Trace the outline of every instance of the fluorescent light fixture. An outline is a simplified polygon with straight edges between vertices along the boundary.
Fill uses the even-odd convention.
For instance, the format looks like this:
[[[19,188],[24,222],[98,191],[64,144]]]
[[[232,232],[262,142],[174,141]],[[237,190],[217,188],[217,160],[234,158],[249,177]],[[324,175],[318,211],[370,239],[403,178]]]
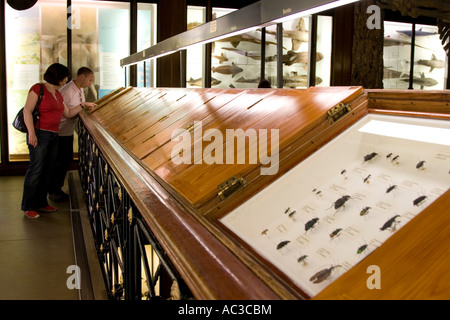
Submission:
[[[128,57],[121,60],[121,66],[131,65],[142,61],[161,57],[187,48],[193,45],[199,45],[209,43],[255,30],[259,28],[319,12],[358,1],[358,0],[284,0],[277,1],[270,0],[262,0],[241,9],[232,12],[215,20],[208,22],[197,27],[174,36],[140,52],[133,54]]]
[[[274,23],[280,23],[298,18],[317,13],[331,9],[341,6],[342,6],[359,1],[360,0],[339,0],[335,1],[332,1],[328,3],[320,5],[316,7],[305,10],[299,12],[295,12],[291,14],[288,12],[292,9],[288,8],[283,9],[283,12],[287,12],[285,13],[289,14],[273,20]],[[279,2],[282,3],[282,1]]]

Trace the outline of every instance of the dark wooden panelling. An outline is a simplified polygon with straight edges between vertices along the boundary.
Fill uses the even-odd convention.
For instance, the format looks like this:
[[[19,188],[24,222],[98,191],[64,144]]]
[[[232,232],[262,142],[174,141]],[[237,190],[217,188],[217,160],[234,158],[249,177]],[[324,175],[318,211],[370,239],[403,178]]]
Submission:
[[[333,28],[334,32],[333,39],[332,65],[331,78],[331,85],[334,86],[350,85],[351,81],[352,63],[353,34],[354,30],[354,5],[347,5],[347,6],[336,8],[335,11],[333,23]]]

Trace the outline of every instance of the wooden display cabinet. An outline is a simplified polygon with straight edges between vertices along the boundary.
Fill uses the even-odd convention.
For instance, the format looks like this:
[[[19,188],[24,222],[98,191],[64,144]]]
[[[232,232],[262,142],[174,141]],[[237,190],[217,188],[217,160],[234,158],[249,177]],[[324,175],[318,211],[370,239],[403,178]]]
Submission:
[[[360,129],[370,121],[391,123],[394,131],[402,131],[403,125],[424,128],[425,132],[442,132],[443,138],[450,130],[450,94],[446,91],[432,92],[365,90],[361,87],[312,87],[304,90],[284,89],[243,89],[121,88],[100,100],[95,110],[81,115],[81,119],[132,198],[146,222],[197,299],[425,299],[448,298],[449,290],[446,268],[450,251],[449,223],[450,146],[445,142],[423,141],[417,143],[405,137],[376,138],[379,134],[361,133]],[[406,218],[391,221],[388,237],[364,236],[365,231],[348,225],[358,219],[378,229],[384,228],[380,221],[397,216]],[[431,172],[438,180],[404,178],[419,168],[409,169],[400,177],[391,172],[407,164],[419,165],[422,147],[428,159],[420,165],[421,174]],[[373,221],[374,212],[359,215],[374,195],[360,188],[381,186],[386,183],[382,193],[392,197],[386,203],[378,198],[370,207],[380,215]],[[377,265],[381,271],[381,289],[369,289],[367,267]],[[353,238],[354,256],[343,261],[340,249],[348,247],[346,238]],[[371,184],[363,180],[370,175],[369,162],[382,162],[387,172],[377,167]],[[415,195],[411,202],[412,210],[402,208],[403,190]],[[348,226],[334,239],[329,235],[339,229],[336,221],[343,217]],[[326,246],[316,245],[320,233],[327,237]],[[320,291],[309,287],[320,277]],[[336,251],[325,249],[329,244],[342,247]],[[398,151],[404,151],[400,160],[392,161]],[[314,248],[314,253],[302,260],[309,248]],[[313,261],[320,253],[324,261]],[[417,159],[412,158],[411,150],[417,151]],[[436,173],[433,159],[442,172]],[[416,205],[413,201],[426,194]],[[392,145],[391,157],[385,158]],[[361,187],[354,184],[361,177]],[[389,187],[396,190],[392,193],[386,192]],[[427,190],[418,185],[424,182]]]

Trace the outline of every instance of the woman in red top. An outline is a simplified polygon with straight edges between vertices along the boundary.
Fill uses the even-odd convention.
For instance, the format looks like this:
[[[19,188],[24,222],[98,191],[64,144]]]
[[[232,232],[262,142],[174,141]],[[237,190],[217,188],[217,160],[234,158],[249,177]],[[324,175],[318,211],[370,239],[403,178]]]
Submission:
[[[28,130],[27,134],[30,162],[24,181],[24,187],[21,208],[29,218],[39,218],[38,211],[49,212],[57,211],[55,207],[49,206],[47,199],[47,191],[50,172],[55,162],[57,151],[59,126],[62,115],[68,118],[74,117],[83,109],[81,105],[75,108],[69,109],[65,106],[62,95],[56,90],[66,83],[69,73],[68,68],[63,65],[58,63],[54,63],[48,67],[44,75],[45,83],[33,85],[29,92],[24,109],[24,119]],[[33,124],[32,112],[37,102],[41,84],[44,88],[44,93],[43,98],[39,107],[40,117],[36,124]]]

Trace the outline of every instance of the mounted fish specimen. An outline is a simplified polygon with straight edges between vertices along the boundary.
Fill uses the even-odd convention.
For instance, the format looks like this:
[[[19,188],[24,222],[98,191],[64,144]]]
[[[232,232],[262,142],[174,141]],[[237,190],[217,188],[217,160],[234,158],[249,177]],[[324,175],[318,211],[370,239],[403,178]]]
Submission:
[[[439,34],[436,32],[430,32],[422,31],[422,28],[419,28],[421,29],[415,31],[415,36],[417,37],[434,36]],[[397,30],[395,31],[406,36],[411,37],[412,35],[412,30]]]
[[[296,51],[300,48],[301,44],[309,41],[309,32],[306,28],[305,22],[303,18],[300,18],[296,28],[296,30],[284,30],[283,28],[283,37],[290,38],[292,43],[292,51]],[[274,35],[276,35],[276,31],[266,30],[266,33]]]
[[[292,88],[303,87],[307,87],[308,83],[308,79],[307,75],[298,75],[298,73],[293,71],[294,72],[291,72],[289,76],[284,76],[283,79],[283,86],[286,87]],[[319,77],[316,77],[315,82],[316,85],[320,84],[323,80]],[[272,83],[276,83],[276,78],[271,77],[269,80]]]
[[[247,79],[243,77],[238,78],[240,79],[235,80],[235,82],[246,83],[259,83],[260,79],[259,78]]]
[[[230,48],[224,47],[222,49],[234,52],[243,56],[251,58],[255,60],[261,60],[261,56],[260,51],[245,51],[234,48]]]
[[[416,77],[413,77],[413,83],[419,85],[420,85],[420,89],[424,89],[425,86],[430,87],[437,85],[438,83],[439,82],[432,78],[426,78],[424,74],[425,73],[421,73],[421,77],[420,78]],[[401,79],[401,81],[409,82],[409,79]]]
[[[307,64],[308,62],[308,52],[295,52],[290,50],[287,52],[288,53],[283,55],[283,64],[290,66],[296,63]],[[266,62],[276,61],[278,55],[274,55],[266,58]],[[318,52],[316,54],[316,62],[322,60],[324,55]]]
[[[409,75],[399,71],[391,69],[388,69],[391,67],[384,67],[384,71],[383,76],[384,79],[390,79],[405,78],[409,78]]]
[[[202,24],[201,22],[190,22],[189,24],[188,22],[187,29],[188,30],[190,30],[195,28]]]
[[[233,78],[237,73],[239,73],[243,71],[243,69],[236,66],[233,61],[232,65],[226,65],[217,67],[213,67],[211,68],[213,72],[215,72],[227,75],[230,74],[231,74]]]
[[[228,58],[224,56],[224,55],[222,52],[220,56],[214,55],[211,56],[217,59],[218,59],[220,64],[223,62],[228,61]]]
[[[411,45],[411,42],[398,39],[391,38],[390,36],[386,36],[385,38],[384,36],[384,45],[385,47],[394,46],[398,46]],[[415,44],[415,46],[425,49],[429,50],[428,48]]]
[[[242,34],[238,35],[219,40],[216,41],[219,42],[230,42],[233,47],[236,49],[240,42],[250,42],[258,44],[261,44],[261,40],[259,38],[252,36],[248,34]],[[266,41],[266,45],[272,44],[276,45],[276,43],[274,42]]]
[[[431,60],[425,60],[421,59],[415,63],[418,65],[421,65],[430,67],[430,71],[428,72],[432,72],[434,69],[435,68],[445,68],[446,65],[445,62],[446,61],[440,60],[439,61],[433,53],[432,56]]]
[[[203,86],[202,79],[203,78],[193,79],[191,76],[190,80],[186,81],[186,83],[192,86],[196,86],[201,87]],[[211,81],[211,86],[213,86],[217,85],[221,83],[221,81],[214,78],[212,78]]]
[[[296,76],[291,75],[291,76],[283,78],[283,86],[291,88],[303,87],[307,87],[307,76],[305,75],[299,75],[301,76],[295,75]],[[320,85],[318,84],[322,83],[322,79],[320,77],[316,77],[315,80],[315,85]]]

